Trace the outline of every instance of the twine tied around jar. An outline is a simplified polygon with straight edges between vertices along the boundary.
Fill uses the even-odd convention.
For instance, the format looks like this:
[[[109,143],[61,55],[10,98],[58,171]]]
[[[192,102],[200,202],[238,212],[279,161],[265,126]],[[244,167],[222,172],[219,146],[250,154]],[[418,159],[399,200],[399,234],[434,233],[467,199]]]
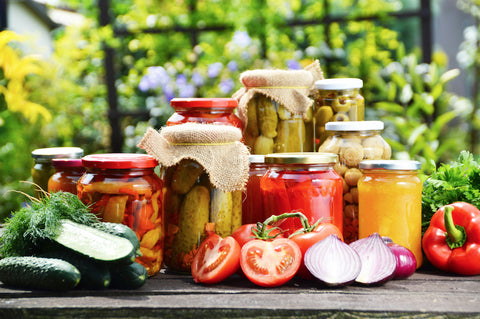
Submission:
[[[149,127],[138,146],[157,159],[161,165],[168,167],[175,165],[183,159],[191,159],[197,161],[205,170],[208,174],[212,184],[221,190],[228,192],[244,189],[248,179],[249,165],[249,152],[246,146],[241,142],[242,134],[240,129],[226,125],[203,124],[197,123],[187,123],[164,127],[159,131]]]

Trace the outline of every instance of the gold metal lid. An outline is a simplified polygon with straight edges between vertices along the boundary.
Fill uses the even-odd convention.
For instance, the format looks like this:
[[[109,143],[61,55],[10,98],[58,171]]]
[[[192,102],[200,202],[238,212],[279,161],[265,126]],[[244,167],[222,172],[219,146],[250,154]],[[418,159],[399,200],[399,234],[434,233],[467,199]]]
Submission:
[[[304,152],[298,152],[294,153],[277,153],[265,155],[265,163],[272,164],[334,164],[338,162],[338,155],[333,153]]]

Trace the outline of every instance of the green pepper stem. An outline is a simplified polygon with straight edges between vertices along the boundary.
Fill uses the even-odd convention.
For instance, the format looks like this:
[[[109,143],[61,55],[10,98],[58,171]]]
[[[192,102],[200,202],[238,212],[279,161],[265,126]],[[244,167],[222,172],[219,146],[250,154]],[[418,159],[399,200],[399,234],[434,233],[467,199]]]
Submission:
[[[454,224],[453,220],[452,213],[454,209],[452,206],[446,206],[444,210],[444,221],[446,232],[446,241],[448,245],[451,249],[461,247],[465,244],[467,237],[464,227]]]

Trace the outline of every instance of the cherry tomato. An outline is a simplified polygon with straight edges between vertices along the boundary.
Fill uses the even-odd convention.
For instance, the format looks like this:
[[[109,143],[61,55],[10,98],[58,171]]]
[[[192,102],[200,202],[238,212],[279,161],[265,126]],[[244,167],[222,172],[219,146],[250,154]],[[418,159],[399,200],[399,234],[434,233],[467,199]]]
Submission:
[[[240,246],[233,237],[230,236],[223,238],[218,235],[213,233],[203,241],[199,247],[197,252],[194,257],[191,268],[192,275],[196,283],[214,284],[222,281],[234,274],[239,268],[239,264]]]
[[[255,239],[255,236],[252,230],[253,227],[257,227],[257,224],[244,224],[236,229],[231,235],[239,244],[242,248],[244,244],[250,241]],[[271,237],[275,236],[275,238],[283,238],[282,233],[281,235],[281,230],[277,229],[272,226],[267,225],[267,230],[272,229],[272,230],[269,234]]]
[[[302,254],[300,249],[296,243],[289,239],[285,238],[278,238],[271,241],[267,241],[256,239],[248,242],[242,247],[240,255],[240,266],[247,278],[252,282],[260,286],[267,287],[274,287],[279,286],[287,282],[296,275],[302,261]]]
[[[335,235],[343,241],[342,232],[334,224],[328,223],[319,223],[312,232],[300,233],[289,238],[293,241],[298,245],[301,251],[303,256],[309,247],[318,242],[324,239],[331,234]],[[305,279],[312,279],[314,278],[305,266],[302,257],[302,262],[298,274],[299,276]],[[300,229],[296,231],[303,231]]]

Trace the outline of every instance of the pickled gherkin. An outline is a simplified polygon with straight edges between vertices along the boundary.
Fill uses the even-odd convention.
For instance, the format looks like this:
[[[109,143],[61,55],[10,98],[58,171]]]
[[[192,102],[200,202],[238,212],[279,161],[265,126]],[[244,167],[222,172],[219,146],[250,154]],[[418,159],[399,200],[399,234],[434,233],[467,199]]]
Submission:
[[[231,234],[232,230],[232,207],[233,209],[232,192],[227,192],[214,188],[211,192],[211,201],[210,218],[210,222],[215,223],[215,232],[222,237],[225,237]]]
[[[277,111],[274,105],[270,99],[263,95],[259,95],[257,99],[257,118],[260,132],[263,136],[267,137],[272,138],[276,137],[277,133],[276,129],[278,121]]]
[[[179,194],[186,194],[192,187],[204,171],[203,167],[195,161],[188,159],[184,159],[177,165],[173,173],[171,182],[171,186],[172,190]]]
[[[248,107],[247,118],[246,133],[252,137],[257,137],[259,134],[258,124],[257,117],[257,99],[258,95],[255,96],[255,97],[250,100],[247,107]]]
[[[261,154],[265,155],[268,154],[273,153],[274,149],[274,139],[260,135],[255,141],[254,145],[253,150],[255,154]]]
[[[305,125],[302,119],[296,118],[291,120],[281,121],[279,123],[278,130],[278,134],[275,140],[275,144],[274,148],[276,153],[285,152],[302,152],[305,139]]]
[[[232,220],[231,233],[242,225],[242,191],[236,191],[232,192]]]

